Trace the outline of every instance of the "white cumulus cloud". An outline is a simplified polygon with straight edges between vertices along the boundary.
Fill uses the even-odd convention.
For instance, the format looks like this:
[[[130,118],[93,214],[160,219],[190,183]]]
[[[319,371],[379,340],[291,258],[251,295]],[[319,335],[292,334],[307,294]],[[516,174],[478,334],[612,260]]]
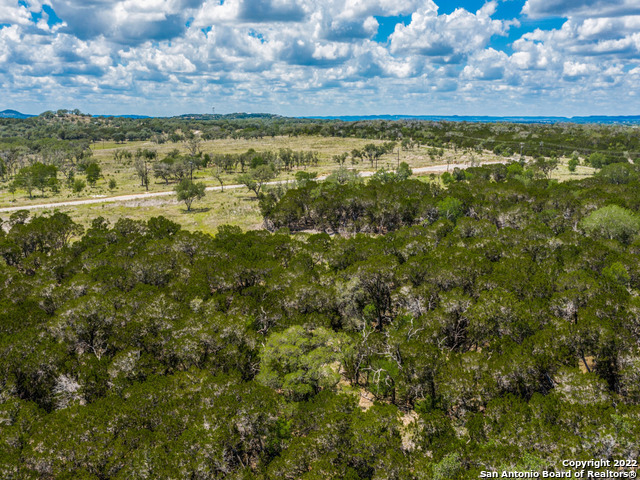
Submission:
[[[10,107],[33,104],[48,108],[64,106],[108,113],[114,105],[144,113],[170,114],[219,104],[219,111],[273,111],[286,114],[371,113],[383,112],[424,113],[445,110],[451,113],[470,113],[490,106],[517,114],[535,114],[548,109],[633,108],[640,73],[640,6],[637,0],[527,0],[523,12],[526,27],[537,19],[552,16],[565,18],[560,28],[525,28],[518,36],[519,18],[506,19],[500,14],[501,3],[491,0],[476,12],[460,8],[441,13],[442,0],[53,0],[23,2],[0,0],[0,84]],[[49,15],[50,7],[61,20],[54,25]],[[388,24],[399,15],[401,19],[389,33]]]

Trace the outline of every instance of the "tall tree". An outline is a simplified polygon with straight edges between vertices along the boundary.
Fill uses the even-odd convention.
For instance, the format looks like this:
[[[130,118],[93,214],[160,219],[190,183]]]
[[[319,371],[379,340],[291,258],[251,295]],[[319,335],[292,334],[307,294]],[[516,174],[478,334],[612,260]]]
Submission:
[[[246,186],[249,190],[254,192],[259,199],[261,190],[264,184],[274,179],[277,174],[273,165],[260,165],[255,168],[250,169],[250,171],[237,177],[238,182]]]
[[[31,166],[20,169],[14,180],[15,187],[21,188],[27,191],[30,198],[32,198],[33,190],[38,188],[44,194],[46,189],[50,188],[55,191],[58,187],[57,172],[57,168],[52,165],[45,165],[41,162],[37,162]]]
[[[140,149],[135,153],[134,168],[135,166],[136,175],[140,178],[141,184],[148,192],[149,184],[149,175],[151,168],[150,163],[157,158],[157,152],[155,151],[145,149],[140,151]]]
[[[195,183],[189,179],[184,179],[176,186],[175,190],[179,201],[183,201],[187,207],[187,211],[191,210],[192,203],[196,200],[204,199],[206,186],[201,182]]]
[[[92,186],[94,186],[102,174],[100,167],[96,162],[91,162],[86,166],[85,171],[87,182]]]

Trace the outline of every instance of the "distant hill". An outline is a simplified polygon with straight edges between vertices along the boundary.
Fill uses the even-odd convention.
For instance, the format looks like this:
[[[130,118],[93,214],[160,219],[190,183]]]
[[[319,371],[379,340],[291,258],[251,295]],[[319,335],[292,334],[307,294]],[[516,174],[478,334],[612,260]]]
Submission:
[[[218,120],[223,119],[227,120],[242,119],[265,119],[284,118],[279,115],[266,113],[248,113],[240,112],[242,113],[220,114],[185,114],[173,117],[172,118],[190,119],[199,120]]]
[[[283,118],[283,117],[274,114],[258,113],[253,114],[247,113],[217,114],[197,114],[185,114],[168,117],[156,117],[150,116],[129,114],[117,115],[93,115],[94,117],[117,118],[142,119],[155,118],[171,118],[189,120],[219,120],[223,119],[227,120],[240,119],[260,119]]]
[[[347,121],[388,120],[388,121],[401,120],[453,121],[458,122],[489,123],[498,123],[502,122],[515,123],[573,123],[586,124],[590,123],[605,124],[640,124],[640,116],[578,116],[574,117],[538,116],[441,116],[386,115],[385,115],[368,115],[363,116],[328,116],[300,117],[310,119],[329,119]]]
[[[138,119],[148,119],[153,117],[143,115],[125,114],[123,115],[93,115],[93,117],[115,118],[119,118]]]
[[[203,121],[220,120],[259,119],[265,120],[294,118],[306,120],[338,120],[347,122],[385,120],[390,121],[405,120],[428,121],[439,122],[443,121],[456,122],[485,123],[497,123],[548,124],[565,123],[588,124],[613,124],[640,125],[640,115],[630,116],[577,116],[573,117],[555,116],[489,116],[427,115],[378,115],[314,116],[284,117],[276,114],[262,113],[243,113],[219,114],[186,114],[169,117],[157,117],[131,114],[115,115],[93,115],[94,117],[113,118],[145,119],[154,118],[172,118],[186,120],[199,120]],[[0,112],[0,118],[28,119],[35,116],[8,109]]]
[[[629,124],[640,124],[640,116],[587,116],[583,117],[571,117],[570,121],[576,123],[601,123],[610,124],[614,123]]]
[[[0,112],[0,118],[9,118],[24,119],[29,118],[34,116],[35,115],[24,114],[15,110],[5,110]]]

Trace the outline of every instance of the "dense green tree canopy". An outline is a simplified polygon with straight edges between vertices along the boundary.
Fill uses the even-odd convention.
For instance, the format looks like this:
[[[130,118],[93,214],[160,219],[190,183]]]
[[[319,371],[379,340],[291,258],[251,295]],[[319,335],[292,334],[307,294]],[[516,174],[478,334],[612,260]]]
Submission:
[[[614,205],[610,205],[594,211],[584,218],[581,224],[585,231],[592,235],[610,239],[618,240],[624,243],[629,243],[640,230],[640,216],[630,210]]]
[[[40,162],[36,162],[36,163],[28,167],[21,168],[16,175],[13,183],[17,187],[26,190],[30,197],[35,189],[39,189],[43,193],[48,189],[56,189],[58,185],[57,174],[57,168],[52,165],[46,165]]]
[[[638,170],[630,165],[627,182],[613,182],[605,175],[560,184],[509,166],[473,168],[444,188],[436,182],[382,177],[366,182],[322,183],[306,177],[280,199],[263,196],[265,217],[276,227],[317,230],[293,235],[288,230],[242,232],[236,227],[222,227],[216,236],[187,232],[163,217],[141,222],[122,218],[112,225],[98,217],[85,232],[65,214],[35,215],[15,213],[0,232],[0,476],[9,479],[146,479],[157,478],[238,479],[391,479],[479,478],[480,471],[556,469],[564,459],[637,459],[640,430],[640,292]]]

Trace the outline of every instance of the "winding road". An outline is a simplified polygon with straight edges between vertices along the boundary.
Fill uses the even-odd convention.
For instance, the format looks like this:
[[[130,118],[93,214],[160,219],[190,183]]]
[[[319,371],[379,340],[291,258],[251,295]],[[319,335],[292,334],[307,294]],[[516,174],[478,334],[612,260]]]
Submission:
[[[7,207],[0,208],[0,213],[5,213],[23,210],[45,209],[70,206],[106,203],[115,203],[136,200],[175,195],[174,190],[167,191],[124,195],[117,196],[85,199],[41,204],[27,205]],[[445,172],[449,168],[457,167],[464,170],[470,166],[465,164],[441,164],[424,167],[420,167],[412,169],[414,174],[435,173],[440,173]],[[368,177],[374,175],[375,172],[368,171],[358,173],[362,177]],[[224,189],[234,189],[246,187],[243,185],[225,185]],[[206,187],[206,191],[216,191],[221,190],[221,187],[212,187]],[[503,161],[491,161],[481,163],[484,165],[500,163],[506,163]],[[265,185],[272,185],[286,183],[289,181],[284,181],[270,182]],[[318,177],[319,180],[324,180],[327,176]]]

